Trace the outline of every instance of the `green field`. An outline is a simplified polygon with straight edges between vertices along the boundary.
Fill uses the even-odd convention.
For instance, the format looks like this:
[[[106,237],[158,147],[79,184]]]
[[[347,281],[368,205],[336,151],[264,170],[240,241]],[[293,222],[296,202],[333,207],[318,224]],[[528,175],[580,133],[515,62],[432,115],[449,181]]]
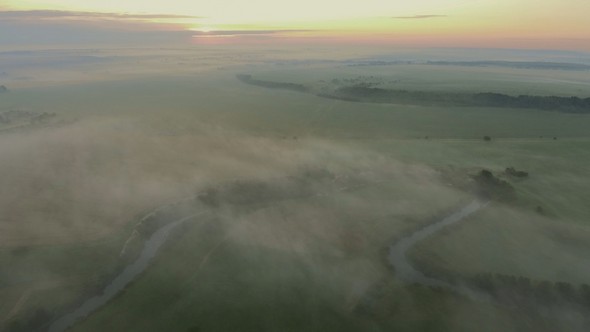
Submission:
[[[239,63],[224,69],[181,74],[155,75],[149,72],[132,78],[14,89],[0,97],[0,110],[14,107],[58,114],[55,122],[0,134],[0,152],[11,161],[2,165],[0,234],[0,329],[25,332],[27,322],[57,317],[97,290],[141,249],[141,241],[135,238],[129,255],[118,255],[142,216],[160,205],[222,185],[246,182],[272,189],[272,195],[246,192],[245,202],[222,195],[219,204],[205,208],[206,215],[184,225],[161,250],[150,267],[120,295],[72,329],[76,331],[468,331],[566,331],[570,326],[560,319],[548,323],[533,314],[464,298],[451,292],[401,283],[386,263],[386,248],[394,241],[472,200],[473,176],[485,168],[513,185],[516,195],[510,202],[494,201],[472,217],[422,242],[411,251],[411,259],[427,270],[466,278],[480,273],[497,273],[578,285],[590,281],[590,210],[586,204],[590,193],[590,115],[507,108],[412,106],[347,102],[243,84],[235,74],[252,73],[257,78],[319,86],[331,80],[376,75],[396,88],[441,91],[489,92],[588,97],[589,75],[570,71],[418,65],[356,67],[333,65],[250,66]],[[503,173],[508,166],[530,173],[527,178],[517,179]]]

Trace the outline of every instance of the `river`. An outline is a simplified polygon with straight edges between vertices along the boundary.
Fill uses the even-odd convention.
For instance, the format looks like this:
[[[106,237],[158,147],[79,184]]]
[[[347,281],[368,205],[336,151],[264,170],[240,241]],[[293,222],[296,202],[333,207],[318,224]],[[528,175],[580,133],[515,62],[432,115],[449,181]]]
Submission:
[[[90,298],[73,311],[54,321],[49,328],[47,332],[62,332],[104,305],[121,291],[141,273],[146,269],[158,250],[166,241],[171,230],[182,223],[195,217],[201,213],[197,213],[167,224],[159,229],[146,241],[138,259],[129,265],[107,285],[101,294]],[[396,275],[403,281],[423,284],[425,285],[446,288],[474,299],[481,300],[483,295],[463,287],[458,286],[442,280],[426,276],[412,266],[407,257],[407,252],[417,243],[434,234],[447,226],[458,222],[486,206],[487,202],[475,200],[459,210],[437,222],[421,229],[397,242],[390,247],[388,261],[395,269]]]
[[[49,327],[48,332],[60,332],[64,331],[105,304],[122,290],[141,273],[148,267],[150,262],[156,254],[161,245],[165,243],[171,230],[188,220],[191,219],[202,213],[196,213],[165,225],[152,234],[152,235],[144,244],[144,246],[137,260],[129,265],[105,287],[101,295],[95,296],[87,300],[73,311],[55,320]]]
[[[437,222],[427,226],[398,241],[389,248],[389,252],[388,261],[394,268],[397,277],[406,282],[417,283],[429,286],[445,288],[477,300],[484,300],[485,295],[463,287],[438,279],[427,276],[413,267],[407,256],[408,250],[421,241],[443,229],[445,227],[458,222],[464,219],[487,205],[487,201],[474,200],[472,202]]]

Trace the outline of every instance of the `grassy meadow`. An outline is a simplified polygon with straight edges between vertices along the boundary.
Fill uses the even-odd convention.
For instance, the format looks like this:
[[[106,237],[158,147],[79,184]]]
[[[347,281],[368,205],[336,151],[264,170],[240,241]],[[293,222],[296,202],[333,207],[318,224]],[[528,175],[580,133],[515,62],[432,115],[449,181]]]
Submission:
[[[217,52],[194,58],[182,55],[139,59],[137,67],[118,66],[127,71],[107,75],[103,64],[83,68],[90,73],[103,72],[98,81],[84,80],[81,68],[71,69],[53,84],[50,79],[18,84],[0,99],[0,110],[18,109],[57,113],[50,123],[26,125],[20,130],[0,131],[0,152],[6,160],[0,166],[0,242],[0,330],[22,331],[46,328],[47,322],[94,294],[141,249],[141,238],[132,238],[130,253],[119,255],[143,215],[157,207],[217,187],[223,197],[213,206],[193,205],[206,213],[178,229],[154,259],[153,264],[119,296],[70,330],[75,331],[433,331],[550,331],[564,326],[528,321],[507,308],[472,301],[446,291],[401,283],[387,264],[385,249],[393,242],[473,199],[470,178],[485,168],[512,184],[517,197],[510,203],[493,202],[472,217],[420,243],[411,253],[412,260],[429,269],[467,276],[487,272],[580,284],[590,281],[590,212],[586,199],[590,194],[590,115],[531,110],[472,107],[436,107],[359,103],[327,99],[308,94],[262,88],[238,82],[236,74],[246,73],[262,79],[322,86],[337,80],[374,76],[385,86],[407,89],[589,97],[589,75],[573,71],[423,65],[349,66],[342,64],[269,64],[267,58],[288,56],[261,52],[264,62],[256,62],[257,52],[244,57],[219,59]],[[272,195],[246,192],[246,202],[223,198],[224,185],[254,183],[251,188],[271,188]],[[509,166],[529,173],[529,177],[516,180],[503,172]],[[26,324],[38,320],[33,329]]]

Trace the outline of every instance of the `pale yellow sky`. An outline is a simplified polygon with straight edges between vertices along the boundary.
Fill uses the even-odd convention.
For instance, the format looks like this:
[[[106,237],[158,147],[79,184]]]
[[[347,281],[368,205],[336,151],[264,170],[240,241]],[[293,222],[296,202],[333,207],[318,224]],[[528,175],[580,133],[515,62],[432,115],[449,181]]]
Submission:
[[[2,4],[13,10],[54,10],[144,14],[173,14],[198,16],[203,18],[168,20],[172,23],[181,23],[182,28],[196,30],[280,29],[303,29],[316,30],[319,35],[354,36],[360,38],[364,35],[395,36],[411,37],[415,36],[437,38],[505,38],[516,39],[521,38],[554,40],[563,39],[588,41],[590,37],[590,0],[384,0],[343,1],[331,0],[164,0],[3,0]],[[160,23],[166,19],[158,19]]]
[[[282,21],[299,21],[321,19],[338,19],[367,16],[396,15],[412,15],[450,10],[471,3],[487,2],[492,3],[494,1],[484,0],[459,1],[453,0],[420,0],[416,1],[374,0],[365,0],[361,2],[328,0],[298,0],[294,1],[274,0],[208,0],[204,1],[186,0],[89,0],[7,0],[10,6],[21,9],[51,9],[92,11],[162,13],[187,14],[210,17],[224,23],[232,23]]]

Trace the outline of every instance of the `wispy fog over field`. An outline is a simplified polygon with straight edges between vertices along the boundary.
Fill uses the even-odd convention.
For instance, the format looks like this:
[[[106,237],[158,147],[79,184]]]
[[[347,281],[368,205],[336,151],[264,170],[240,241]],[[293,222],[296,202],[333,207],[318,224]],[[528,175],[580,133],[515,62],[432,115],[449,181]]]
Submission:
[[[466,27],[490,32],[491,27],[468,20],[457,7],[442,5],[374,6],[392,11],[383,18],[370,6],[356,7],[357,17],[343,8],[324,18],[321,8],[307,18],[295,7],[272,22],[249,7],[240,12],[204,4],[201,14],[180,0],[171,12],[157,2],[113,8],[88,0],[76,4],[63,0],[42,6],[30,3],[0,5],[0,331],[552,331],[588,331],[590,327],[590,210],[586,201],[590,194],[590,52],[571,41],[589,37],[562,29],[535,39],[506,19],[515,38],[485,36],[476,40]],[[464,2],[464,13],[498,15],[482,1],[480,10]],[[522,21],[533,28],[530,12]],[[424,34],[431,25],[442,32]],[[252,4],[272,11],[273,4]],[[573,14],[570,25],[583,23]],[[498,8],[514,8],[502,1]]]

